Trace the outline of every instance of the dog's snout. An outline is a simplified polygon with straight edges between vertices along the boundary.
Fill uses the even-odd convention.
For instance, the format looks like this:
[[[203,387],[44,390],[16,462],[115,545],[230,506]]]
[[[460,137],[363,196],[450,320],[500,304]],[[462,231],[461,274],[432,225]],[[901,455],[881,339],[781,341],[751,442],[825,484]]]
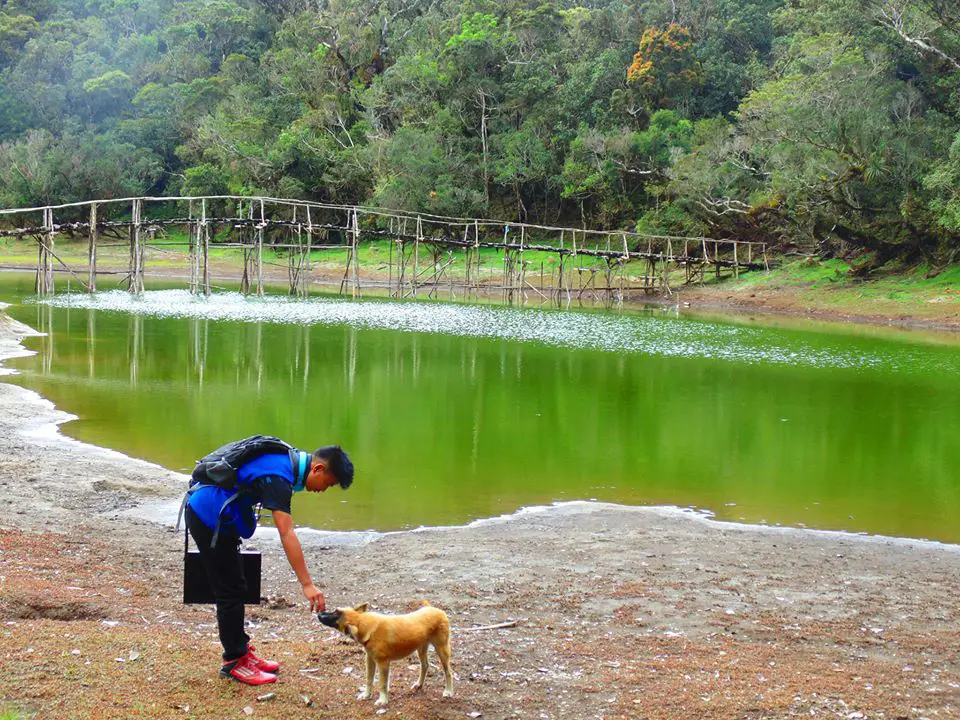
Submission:
[[[317,614],[318,620],[326,626],[336,629],[340,613],[336,611],[328,612],[318,612]]]

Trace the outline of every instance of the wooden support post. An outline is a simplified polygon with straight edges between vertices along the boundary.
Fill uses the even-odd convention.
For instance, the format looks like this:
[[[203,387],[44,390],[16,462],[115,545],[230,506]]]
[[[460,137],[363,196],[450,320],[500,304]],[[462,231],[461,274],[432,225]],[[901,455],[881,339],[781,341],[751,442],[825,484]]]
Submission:
[[[735,278],[739,278],[738,246],[738,243],[734,240],[734,274]]]
[[[402,234],[398,241],[398,259],[397,288],[394,297],[402,297],[406,271],[407,256],[405,247],[406,245],[405,239]]]
[[[417,292],[418,260],[420,243],[423,236],[422,229],[422,218],[418,214],[417,218],[416,229],[416,233],[414,245],[414,269],[412,283],[412,296],[416,298]]]
[[[668,280],[668,262],[665,257],[661,256],[660,292],[664,296],[669,296],[671,293]]]
[[[441,276],[440,269],[441,266],[439,258],[440,250],[436,245],[430,245],[430,253],[434,270],[431,280],[432,284],[429,290],[427,298],[432,299],[438,296],[437,294],[439,285],[439,280]]]
[[[451,301],[455,301],[456,297],[454,285],[454,275],[452,269],[448,276],[449,282],[449,289],[450,297]],[[453,265],[455,261],[454,250],[448,250],[448,265]]]
[[[144,290],[145,258],[145,240],[143,236],[142,220],[143,210],[143,200],[135,200],[136,212],[136,216],[134,228],[136,237],[137,255],[137,294],[142,294]]]
[[[388,242],[388,277],[387,294],[389,298],[393,293],[393,255],[394,245],[396,242],[393,231],[393,218],[391,217],[389,221]]]
[[[700,279],[700,285],[703,285],[705,270],[710,261],[709,255],[707,250],[706,239],[702,237],[703,259],[703,263],[701,267],[699,275]]]
[[[357,207],[354,207],[353,212],[352,232],[353,254],[353,298],[355,299],[362,296],[359,275],[359,244],[360,236]]]
[[[138,249],[137,245],[138,241],[137,233],[135,232],[136,220],[136,201],[133,201],[131,212],[131,221],[128,230],[129,251],[128,264],[128,271],[126,280],[128,293],[137,294],[136,285],[138,276],[137,263]]]
[[[199,258],[201,265],[202,290],[205,297],[210,295],[211,291],[209,269],[209,254],[210,238],[209,225],[207,219],[207,211],[206,200],[202,200],[201,241],[202,244],[200,248]]]
[[[353,218],[353,207],[347,211],[346,223],[345,227],[350,234],[350,243],[348,247],[346,261],[344,269],[344,273],[341,282],[339,294],[344,294],[348,279],[351,275],[355,251],[354,238],[352,230]]]
[[[618,273],[619,295],[617,305],[618,309],[622,309],[630,289],[630,282],[629,267],[630,261],[629,257],[617,258],[618,268]]]
[[[515,285],[518,296],[518,301],[521,307],[525,305],[526,299],[525,283],[526,281],[526,270],[524,258],[525,230],[525,226],[521,224],[520,229],[519,251],[515,255],[515,262],[513,266],[514,271],[513,284]]]
[[[295,245],[295,248],[291,248],[287,255],[288,281],[289,285],[288,294],[292,296],[300,296],[300,271],[302,264],[302,229],[301,225],[297,223],[297,207],[294,205],[291,229],[291,244]]]
[[[304,297],[309,296],[309,286],[310,282],[309,275],[311,268],[312,240],[313,227],[312,222],[311,208],[308,205],[306,209],[307,215],[307,237],[303,268],[302,269],[302,284]]]
[[[609,308],[613,305],[615,298],[613,283],[613,270],[612,257],[608,254],[605,259],[606,263],[606,267],[604,271],[605,283],[605,287],[603,293],[605,307]],[[611,237],[608,233],[606,236],[606,252],[611,253]]]
[[[42,228],[38,242],[38,261],[35,285],[35,292],[39,295],[46,295],[55,293],[52,266],[52,258],[54,246],[54,225],[53,212],[51,208],[43,208],[43,215]]]
[[[257,296],[261,298],[264,294],[263,261],[263,250],[264,230],[266,226],[264,201],[261,197],[260,202],[260,222],[257,228],[257,233],[255,253],[255,262],[257,285]]]
[[[561,297],[563,290],[564,272],[564,260],[565,256],[564,251],[564,231],[561,229],[560,238],[560,250],[558,253],[558,276],[556,292],[556,302],[558,308],[561,304]]]
[[[464,269],[465,273],[464,280],[465,296],[469,299],[470,274],[469,251],[470,250],[468,242],[469,241],[470,227],[467,223],[464,228],[463,244],[464,250]]]
[[[542,307],[543,303],[546,299],[546,295],[544,293],[544,271],[545,269],[543,260],[541,261],[540,268],[540,273],[539,292],[541,299],[538,307]]]
[[[143,248],[141,234],[142,199],[135,199],[132,204],[130,234],[130,258],[128,284],[128,291],[132,294],[138,295],[143,293]]]
[[[287,256],[288,284],[288,295],[292,296],[296,296],[297,292],[298,279],[297,274],[297,261],[299,253],[299,239],[297,236],[297,217],[296,206],[294,206],[291,224],[289,227],[290,231],[290,241],[288,244],[295,247],[288,248]]]
[[[556,306],[559,308],[562,303],[562,296],[564,285],[564,275],[565,255],[562,251],[558,253],[557,264],[557,285],[555,295]]]
[[[622,307],[625,294],[625,285],[628,285],[628,276],[627,276],[630,260],[630,254],[629,247],[625,232],[622,236],[624,252],[622,260],[620,264],[620,296],[618,304],[618,307]]]
[[[482,282],[482,276],[480,272],[482,266],[479,242],[479,224],[477,220],[474,221],[474,248],[472,262],[471,264],[475,265],[474,272],[474,297],[476,298],[479,294],[480,285]]]
[[[191,294],[197,294],[199,284],[198,273],[198,241],[199,233],[198,224],[194,222],[194,201],[190,200],[188,204],[188,232],[189,236],[188,257],[188,263],[190,270],[189,290]]]
[[[88,235],[89,244],[88,249],[88,292],[92,293],[96,291],[97,242],[99,237],[98,218],[97,220],[98,211],[97,204],[93,203],[90,207],[90,221]]]
[[[240,288],[241,293],[245,295],[249,295],[251,288],[251,277],[254,271],[253,263],[255,248],[254,205],[252,200],[247,207],[246,212],[246,225],[241,233],[242,255],[244,265]]]
[[[571,232],[572,238],[572,244],[573,252],[572,257],[576,266],[577,274],[578,304],[582,294],[582,258],[578,259],[577,248],[577,238],[576,229]]]
[[[502,239],[503,253],[501,279],[501,302],[507,303],[508,299],[507,286],[508,268],[510,255],[509,250],[508,241],[509,225],[505,225]]]

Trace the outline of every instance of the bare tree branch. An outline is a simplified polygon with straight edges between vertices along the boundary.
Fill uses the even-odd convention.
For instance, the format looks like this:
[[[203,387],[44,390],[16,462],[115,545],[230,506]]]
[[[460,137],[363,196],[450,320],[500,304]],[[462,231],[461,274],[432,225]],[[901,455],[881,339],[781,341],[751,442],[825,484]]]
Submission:
[[[744,215],[749,215],[751,207],[749,204],[727,197],[717,198],[713,198],[706,196],[700,196],[696,201],[704,210],[713,215],[721,216],[732,213]]]
[[[904,42],[917,48],[924,52],[933,54],[952,65],[956,69],[960,70],[960,62],[929,42],[929,38],[922,36],[912,36],[908,31],[904,18],[904,7],[897,2],[889,1],[877,9],[877,17],[880,24],[894,31]]]

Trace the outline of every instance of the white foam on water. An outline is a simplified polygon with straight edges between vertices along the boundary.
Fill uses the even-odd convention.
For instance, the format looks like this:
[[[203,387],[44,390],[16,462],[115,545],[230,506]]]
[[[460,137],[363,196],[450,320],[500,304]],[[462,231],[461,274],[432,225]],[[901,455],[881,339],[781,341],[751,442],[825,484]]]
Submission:
[[[575,312],[436,303],[371,300],[358,301],[335,298],[294,299],[282,296],[250,297],[234,292],[220,292],[207,297],[195,296],[184,290],[147,291],[138,297],[121,290],[89,294],[65,294],[38,301],[57,307],[129,313],[166,318],[197,318],[217,321],[258,322],[305,325],[342,325],[409,332],[435,333],[541,343],[555,346],[647,354],[656,356],[718,359],[750,364],[767,363],[830,368],[896,368],[903,362],[914,366],[928,362],[905,345],[889,353],[867,352],[845,346],[844,338],[816,346],[765,328],[728,325],[681,318]]]

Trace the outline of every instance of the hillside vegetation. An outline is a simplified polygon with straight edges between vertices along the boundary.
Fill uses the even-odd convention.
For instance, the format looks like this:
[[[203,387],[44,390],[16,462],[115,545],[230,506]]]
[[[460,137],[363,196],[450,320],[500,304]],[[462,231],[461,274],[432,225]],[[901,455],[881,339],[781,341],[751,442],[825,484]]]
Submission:
[[[960,8],[953,0],[590,0],[583,1],[497,0],[0,0],[0,204],[8,207],[144,194],[258,194],[380,206],[431,213],[742,239],[815,248],[824,256],[843,255],[861,277],[892,259],[939,269],[955,259],[960,245]]]

